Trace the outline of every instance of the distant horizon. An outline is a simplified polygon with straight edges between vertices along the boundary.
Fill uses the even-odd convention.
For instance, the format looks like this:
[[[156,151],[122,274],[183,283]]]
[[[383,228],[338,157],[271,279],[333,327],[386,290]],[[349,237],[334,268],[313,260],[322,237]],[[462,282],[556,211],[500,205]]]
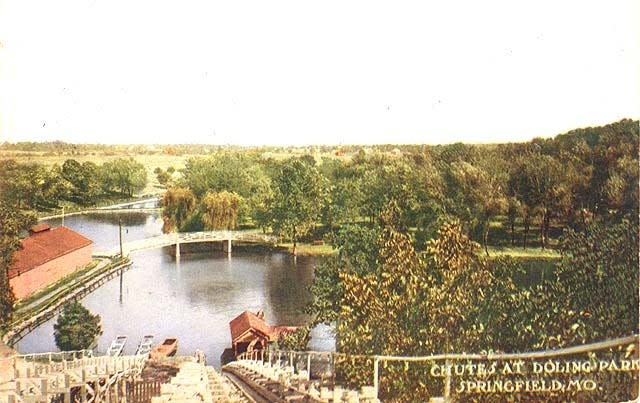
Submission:
[[[89,142],[85,143],[79,142],[71,142],[58,139],[38,141],[34,140],[4,141],[0,142],[0,146],[7,144],[16,145],[22,143],[50,144],[57,143],[73,145],[100,146],[169,146],[173,145],[178,146],[202,146],[225,147],[251,148],[266,147],[288,147],[295,148],[318,147],[324,146],[331,147],[351,147],[358,146],[363,147],[386,146],[420,146],[425,145],[432,146],[449,145],[459,143],[473,145],[496,145],[514,143],[524,143],[532,141],[539,138],[544,139],[549,139],[578,130],[604,126],[625,120],[640,121],[636,118],[628,117],[602,124],[570,128],[570,129],[547,136],[535,136],[527,139],[508,141],[454,141],[443,143],[379,143],[319,143],[297,144],[240,144],[192,143],[119,143]]]

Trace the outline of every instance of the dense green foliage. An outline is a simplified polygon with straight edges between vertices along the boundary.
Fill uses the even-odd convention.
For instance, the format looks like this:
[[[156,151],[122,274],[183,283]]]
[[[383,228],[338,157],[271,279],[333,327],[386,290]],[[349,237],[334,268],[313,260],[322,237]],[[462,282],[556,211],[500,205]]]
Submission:
[[[394,199],[400,208],[400,226],[412,229],[415,248],[421,250],[443,222],[453,218],[459,220],[464,230],[489,253],[489,246],[515,244],[525,247],[557,247],[558,236],[565,227],[581,231],[590,221],[617,220],[638,208],[638,122],[626,119],[606,126],[575,130],[549,139],[535,139],[526,143],[491,145],[454,144],[441,146],[416,145],[361,147],[312,147],[304,149],[257,148],[249,150],[230,147],[168,146],[161,149],[145,147],[126,148],[50,143],[2,144],[1,150],[75,154],[128,152],[178,154],[189,152],[199,154],[214,151],[205,157],[191,157],[180,171],[157,169],[155,173],[162,185],[191,189],[197,204],[181,230],[204,229],[202,201],[208,192],[231,192],[240,196],[237,224],[271,230],[290,240],[318,239],[324,231],[337,231],[342,225],[376,221],[385,204]],[[89,206],[118,195],[129,196],[146,183],[145,171],[140,164],[128,158],[119,158],[101,165],[69,159],[60,166],[47,167],[37,164],[19,164],[11,160],[0,160],[0,199],[20,209],[51,211],[66,203]],[[287,153],[299,156],[279,158]]]
[[[54,325],[54,335],[56,346],[63,351],[68,351],[86,349],[90,347],[96,339],[102,332],[100,321],[100,316],[92,314],[78,302],[74,300],[64,306],[62,313],[58,317],[57,321]]]
[[[280,164],[272,183],[273,197],[267,204],[272,221],[272,226],[275,232],[293,241],[293,254],[296,254],[296,244],[300,237],[306,235],[313,227],[320,217],[321,210],[324,203],[326,185],[324,179],[312,163],[304,159],[289,159]]]
[[[280,334],[277,340],[277,344],[279,349],[296,351],[303,351],[307,350],[307,346],[309,342],[310,338],[310,328],[307,326],[298,327],[294,332],[284,332]]]
[[[165,219],[164,231],[192,231],[208,229],[233,229],[241,222],[253,221],[258,224],[265,209],[266,198],[271,197],[270,182],[259,159],[249,154],[234,152],[225,153],[221,152],[206,157],[189,159],[181,172],[182,176],[168,187],[161,204],[164,208],[163,215]]]
[[[374,223],[387,203],[393,199],[399,206],[399,226],[412,230],[414,246],[421,252],[443,222],[457,219],[473,240],[482,244],[488,256],[490,245],[552,248],[557,249],[557,240],[563,229],[583,230],[592,221],[616,221],[630,212],[636,211],[638,204],[638,121],[623,120],[606,126],[576,130],[550,139],[535,139],[527,143],[489,145],[402,146],[398,149],[382,146],[372,149],[353,149],[350,157],[323,157],[319,164],[309,155],[277,159],[251,151],[218,151],[210,156],[190,158],[173,185],[191,190],[199,205],[208,192],[234,192],[242,198],[238,215],[239,224],[271,230],[292,241],[317,239],[326,232],[333,233],[346,224]],[[188,228],[204,228],[201,208],[195,208]]]
[[[143,189],[146,184],[146,171],[142,165],[131,159],[119,159],[99,165],[89,161],[82,164],[72,159],[67,159],[61,166],[55,165],[47,167],[41,164],[28,163],[20,164],[11,159],[0,161],[0,199],[14,208],[38,211],[49,211],[59,208],[62,202],[69,202],[81,206],[92,206],[103,200],[108,200],[114,197],[121,196],[131,197],[134,193]]]
[[[239,218],[245,221],[250,218],[255,217],[257,213],[264,204],[265,199],[270,196],[270,181],[265,172],[265,168],[260,159],[250,153],[228,152],[219,152],[204,158],[192,158],[187,161],[185,168],[182,172],[182,178],[178,181],[179,185],[191,189],[198,200],[202,200],[208,192],[221,192],[225,191],[234,193],[241,197],[242,201],[239,206]]]
[[[362,240],[354,239],[341,249],[337,258],[330,258],[318,267],[312,289],[315,297],[310,309],[319,321],[335,321],[337,325],[337,350],[348,354],[413,356],[449,352],[475,352],[488,351],[519,352],[570,346],[630,335],[638,333],[638,226],[625,220],[618,223],[593,223],[583,232],[570,231],[562,240],[563,258],[554,277],[532,288],[515,286],[513,278],[522,268],[510,258],[486,259],[478,253],[479,245],[468,238],[459,224],[443,224],[434,239],[428,241],[426,255],[416,253],[409,235],[398,226],[399,212],[394,202],[382,214],[383,228],[376,241],[375,263],[366,270],[356,271],[344,251],[362,244]],[[419,364],[410,367],[390,366],[383,371],[380,380],[382,396],[400,401],[423,401],[442,392],[442,382],[424,375],[427,369]],[[603,399],[615,395],[628,400],[633,378],[628,374],[598,375],[601,389],[590,397]],[[371,363],[346,359],[338,363],[339,376],[348,384],[361,385],[371,381]]]
[[[102,176],[101,181],[104,192],[108,192],[114,189],[120,193],[129,196],[133,196],[134,192],[140,191],[145,187],[147,179],[146,171],[143,165],[132,159],[126,159],[120,158],[113,161],[104,163],[102,167]]]
[[[8,272],[12,262],[14,252],[20,248],[20,232],[28,228],[36,222],[34,216],[25,215],[18,211],[0,202],[0,271],[2,274],[0,277],[0,327],[3,327],[11,318],[15,298],[9,283]]]
[[[563,242],[563,259],[557,270],[557,281],[552,283],[553,289],[550,293],[564,296],[566,301],[566,311],[576,312],[575,324],[579,325],[575,335],[568,339],[557,340],[559,345],[567,345],[577,342],[590,342],[638,333],[638,305],[639,263],[638,256],[639,234],[637,225],[625,220],[619,224],[607,225],[596,223],[588,226],[585,232],[568,231]]]
[[[161,200],[160,204],[163,208],[163,232],[169,232],[183,228],[196,208],[196,199],[190,189],[175,187],[167,190]]]
[[[237,224],[239,209],[242,202],[242,198],[236,194],[231,192],[224,191],[220,192],[207,192],[202,201],[202,209],[203,207],[202,219],[205,229],[210,230],[227,230],[234,229]]]

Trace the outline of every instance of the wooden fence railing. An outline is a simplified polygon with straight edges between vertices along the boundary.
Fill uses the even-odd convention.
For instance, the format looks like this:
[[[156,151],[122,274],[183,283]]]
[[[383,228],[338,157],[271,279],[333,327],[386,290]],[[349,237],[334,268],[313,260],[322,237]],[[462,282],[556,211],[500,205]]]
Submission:
[[[320,358],[328,361],[331,369],[335,367],[336,359],[365,360],[373,363],[373,384],[377,397],[379,388],[380,364],[385,364],[390,362],[403,363],[420,363],[444,361],[446,367],[451,367],[451,363],[457,361],[499,361],[545,359],[589,353],[624,346],[634,345],[636,354],[639,350],[640,335],[631,336],[560,349],[535,351],[522,353],[491,353],[483,354],[449,353],[420,356],[356,355],[336,352],[294,351],[267,348],[266,352],[262,350],[239,354],[237,360],[255,360],[285,363],[293,367],[302,362],[306,364],[306,372],[311,375],[311,368],[312,360]],[[445,373],[443,395],[446,399],[450,396],[451,384],[451,370]]]
[[[126,383],[126,401],[130,403],[150,403],[152,398],[160,395],[161,381],[131,381]]]

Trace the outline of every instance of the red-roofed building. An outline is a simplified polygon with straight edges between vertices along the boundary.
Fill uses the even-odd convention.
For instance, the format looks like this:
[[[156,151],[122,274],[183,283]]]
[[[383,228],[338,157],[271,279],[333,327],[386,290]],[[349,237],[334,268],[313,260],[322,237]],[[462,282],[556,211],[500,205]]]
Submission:
[[[31,228],[29,236],[21,241],[22,248],[14,253],[12,265],[8,272],[10,284],[17,299],[22,299],[41,289],[91,262],[92,258],[92,241],[66,227],[51,228],[48,224],[40,224]]]
[[[263,350],[269,342],[276,341],[279,336],[284,333],[295,331],[298,327],[286,326],[275,326],[266,324],[264,320],[264,314],[261,310],[256,314],[245,310],[244,312],[232,320],[230,324],[233,351],[236,356],[244,352],[250,352],[258,350]]]

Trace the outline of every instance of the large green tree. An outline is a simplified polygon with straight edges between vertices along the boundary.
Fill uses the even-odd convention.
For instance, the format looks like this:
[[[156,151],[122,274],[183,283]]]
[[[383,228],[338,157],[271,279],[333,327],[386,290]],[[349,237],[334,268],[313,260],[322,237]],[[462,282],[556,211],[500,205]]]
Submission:
[[[469,230],[475,233],[480,233],[485,252],[488,256],[488,238],[491,220],[507,209],[507,201],[499,181],[482,169],[463,161],[450,164],[448,172],[448,198],[455,216],[467,223]]]
[[[309,289],[313,297],[307,308],[307,312],[313,315],[314,322],[330,324],[338,319],[340,312],[340,305],[343,295],[343,289],[340,276],[345,274],[352,273],[359,275],[375,272],[379,265],[379,255],[378,240],[382,229],[377,226],[347,225],[340,228],[333,236],[332,243],[338,254],[325,257],[317,264],[314,270],[314,279]]]
[[[293,253],[295,254],[298,240],[311,230],[320,217],[326,196],[326,180],[309,161],[298,158],[292,158],[282,162],[272,183],[273,189],[273,198],[270,204],[270,208],[273,228],[275,232],[293,241]]]
[[[54,326],[54,335],[56,346],[63,351],[68,351],[86,349],[90,347],[95,340],[102,332],[99,316],[91,314],[87,309],[75,300],[65,305]]]
[[[557,278],[553,283],[553,294],[561,296],[566,305],[566,310],[578,313],[575,324],[580,326],[579,333],[560,341],[559,345],[570,345],[579,342],[589,342],[635,334],[639,331],[638,303],[639,267],[639,243],[638,226],[628,219],[618,224],[591,223],[586,230],[579,232],[568,230],[562,242],[563,259],[557,270]]]
[[[363,201],[364,195],[361,177],[358,173],[353,164],[347,163],[337,159],[329,158],[324,158],[319,168],[320,172],[327,178],[329,185],[327,201],[322,216],[322,222],[329,230],[342,224],[349,223],[354,224],[363,214]]]
[[[45,172],[44,167],[40,164],[31,163],[25,164],[20,164],[11,159],[4,161],[0,161],[0,191],[0,197],[6,202],[12,204],[18,209],[29,208],[34,209],[38,207],[39,196]]]
[[[530,218],[537,213],[540,218],[540,236],[542,249],[546,247],[549,237],[550,220],[565,208],[569,197],[569,190],[564,178],[564,172],[559,161],[548,155],[537,153],[532,153],[521,158],[518,163],[510,178],[510,186],[516,196],[524,205],[525,237],[525,243]]]
[[[96,203],[100,190],[99,174],[98,167],[95,163],[88,161],[82,164],[73,159],[68,159],[62,164],[61,174],[64,179],[67,180],[71,187],[69,194],[70,200],[82,205],[90,205]]]
[[[137,162],[133,159],[117,158],[119,159],[104,163],[101,167],[102,186],[106,193],[113,192],[117,192],[129,196],[133,196],[134,192],[140,191],[146,186],[147,180],[147,172],[143,164]]]
[[[343,290],[338,325],[337,347],[339,351],[353,354],[384,355],[422,355],[439,352],[456,351],[469,351],[471,346],[481,335],[481,329],[471,323],[480,311],[484,294],[477,291],[490,285],[493,279],[484,261],[478,258],[477,250],[480,246],[471,241],[463,234],[459,225],[446,224],[439,230],[437,239],[429,242],[429,252],[425,259],[419,256],[414,249],[412,240],[397,226],[398,210],[391,205],[383,213],[384,228],[377,243],[379,250],[379,269],[366,273],[344,272],[339,274]],[[418,366],[409,371],[399,367],[389,367],[381,376],[380,383],[383,397],[402,395],[414,401],[425,401],[433,391],[429,389],[435,387],[415,372]],[[344,362],[341,367],[342,375],[348,383],[365,382],[370,376],[368,368]]]

